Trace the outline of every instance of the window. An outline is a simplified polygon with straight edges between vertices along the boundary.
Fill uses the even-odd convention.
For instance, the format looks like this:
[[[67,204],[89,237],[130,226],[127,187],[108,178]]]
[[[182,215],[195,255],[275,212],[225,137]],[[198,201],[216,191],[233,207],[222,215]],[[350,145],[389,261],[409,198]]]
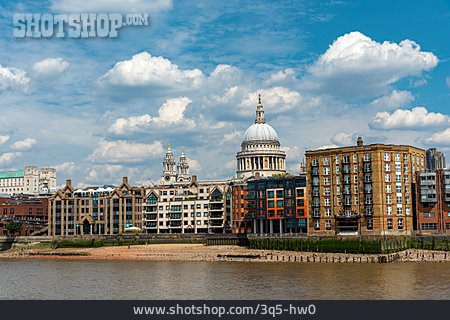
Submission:
[[[392,196],[390,195],[386,195],[386,203],[388,204],[392,204]]]
[[[401,160],[400,155],[401,154],[395,154],[394,157],[395,161],[400,161]]]
[[[358,172],[358,166],[355,164],[353,167],[353,172],[356,173]]]
[[[398,219],[398,225],[397,223],[398,229],[403,229],[403,219],[401,218]]]
[[[367,230],[373,230],[373,220],[371,219],[367,219],[366,224]]]
[[[277,190],[276,193],[276,197],[278,198],[282,198],[283,196],[283,190]]]
[[[201,220],[197,220],[197,225],[200,225],[201,224]]]
[[[318,220],[314,220],[314,226],[315,230],[320,230],[320,221]]]
[[[356,183],[358,182],[358,176],[356,175],[354,175],[354,180],[353,178],[355,184]]]
[[[329,217],[330,215],[331,217],[331,208],[326,208],[325,211],[325,216]]]
[[[319,178],[317,177],[313,177],[313,185],[317,186],[318,184],[319,186]]]
[[[384,161],[390,161],[390,154],[388,153],[384,153]]]
[[[201,217],[201,212],[197,212],[196,215],[197,217]]]
[[[274,200],[269,200],[268,203],[268,207],[270,208],[274,208]]]
[[[385,182],[391,182],[391,178],[390,174],[385,174]]]
[[[405,214],[408,215],[410,215],[410,208],[406,208],[405,210]]]
[[[329,177],[325,177],[324,180],[324,184],[326,185],[330,185],[330,178]]]
[[[324,195],[326,196],[330,196],[331,192],[331,190],[328,186],[327,188],[324,188]]]
[[[339,165],[336,165],[336,174],[339,174],[340,173],[340,169]]]
[[[423,214],[424,218],[431,218],[435,217],[435,212],[424,212]]]
[[[396,200],[398,204],[401,204],[402,202],[402,196],[400,195],[396,197]]]
[[[327,230],[331,230],[331,220],[327,220],[326,219],[325,224]]]
[[[336,178],[336,184],[340,184],[340,178],[338,175]]]
[[[386,209],[386,214],[388,215],[392,215],[392,207],[391,206],[387,206]]]
[[[401,175],[396,175],[396,183],[401,183],[402,182]]]
[[[385,188],[386,192],[387,193],[391,193],[392,192],[391,188],[392,190],[391,185],[387,184]]]
[[[277,207],[283,207],[283,200],[277,200]]]
[[[404,182],[407,183],[409,182],[409,177],[410,176],[406,175],[404,177]]]
[[[208,212],[204,212],[204,217],[208,217]]]
[[[396,208],[397,214],[398,215],[402,215],[403,211],[402,212],[402,207],[398,207]]]
[[[337,186],[336,189],[336,194],[339,195],[341,194],[341,190],[339,186]]]
[[[268,198],[274,198],[274,191],[268,191]]]
[[[371,179],[372,177],[370,173],[366,173],[365,176],[365,177],[364,181],[366,182],[370,182],[373,180]]]
[[[349,157],[350,156],[343,156],[343,163],[349,163],[350,162]]]
[[[388,229],[392,229],[393,228],[393,224],[392,219],[387,219],[387,225]]]
[[[360,197],[356,196],[354,198],[354,203],[355,205],[359,205],[359,198]]]
[[[396,193],[401,193],[402,191],[402,186],[400,185],[396,185]]]
[[[390,172],[391,168],[390,170],[390,165],[391,164],[387,163],[385,165],[385,170],[386,172]]]
[[[364,154],[364,161],[370,161],[371,159],[371,158],[370,154],[366,154],[368,153]]]
[[[324,201],[324,205],[326,206],[330,206],[330,199],[329,198],[325,198]]]
[[[339,164],[339,156],[336,156],[335,159],[336,164]]]
[[[437,228],[437,223],[422,223],[421,225],[421,229],[424,230],[436,230]]]
[[[313,158],[312,161],[312,166],[318,166],[318,159],[317,158]]]
[[[355,153],[353,156],[353,162],[356,163],[357,161],[357,156]]]
[[[330,163],[330,158],[329,157],[325,157],[324,159],[323,157],[323,164],[325,165],[329,165]]]
[[[368,215],[372,215],[373,213],[373,207],[371,206],[366,206],[365,210],[365,214]]]
[[[329,175],[330,173],[330,168],[329,167],[325,167],[323,168],[324,174],[325,175]]]
[[[297,197],[304,197],[304,189],[298,189],[296,190],[297,194]]]

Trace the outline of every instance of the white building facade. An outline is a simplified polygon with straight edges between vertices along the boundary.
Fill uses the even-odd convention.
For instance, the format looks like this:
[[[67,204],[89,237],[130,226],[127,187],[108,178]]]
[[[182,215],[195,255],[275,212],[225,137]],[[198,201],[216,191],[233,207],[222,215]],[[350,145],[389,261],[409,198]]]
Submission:
[[[0,193],[12,195],[24,194],[31,195],[48,194],[56,189],[56,169],[52,168],[41,168],[34,166],[26,166],[24,170],[12,171],[6,171],[0,172]]]

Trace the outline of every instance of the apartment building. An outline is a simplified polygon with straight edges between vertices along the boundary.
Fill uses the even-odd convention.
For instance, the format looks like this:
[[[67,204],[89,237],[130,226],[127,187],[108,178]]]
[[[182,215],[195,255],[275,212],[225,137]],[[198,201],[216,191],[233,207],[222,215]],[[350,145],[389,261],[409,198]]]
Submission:
[[[143,205],[143,228],[148,233],[222,233],[231,232],[231,189],[228,181],[198,181],[195,175],[190,179],[183,181],[173,182],[169,185],[166,184],[145,188],[145,199]]]
[[[7,228],[7,225],[12,222],[18,223],[20,226],[20,231],[15,235],[22,236],[28,236],[45,228],[47,224],[48,214],[48,197],[34,196],[25,196],[21,195],[19,196],[14,196],[0,197],[0,235],[5,236],[9,235]]]
[[[245,221],[251,221],[253,233],[307,233],[307,211],[306,188],[306,175],[292,176],[288,176],[263,177],[247,181],[247,193],[248,211],[245,217]]]
[[[241,180],[231,181],[232,214],[232,233],[252,233],[252,221],[246,218],[248,211],[248,202],[247,197],[248,193],[247,188],[247,183]]]
[[[433,172],[422,172],[417,174],[416,195],[416,210],[417,230],[422,234],[443,234],[450,233],[450,170],[438,170]]]
[[[367,235],[410,234],[413,229],[413,213],[414,208],[413,197],[415,192],[416,172],[425,171],[425,150],[406,145],[376,144],[364,145],[360,136],[356,146],[323,149],[306,151],[307,191],[309,222],[308,234],[313,235]]]
[[[65,186],[50,197],[48,206],[49,236],[107,234],[119,234],[125,232],[131,228],[142,228],[142,205],[145,192],[143,188],[129,185],[127,177],[123,177],[122,184],[118,187],[111,186],[95,187],[90,187],[83,189],[75,189],[71,184],[71,180],[67,180]]]

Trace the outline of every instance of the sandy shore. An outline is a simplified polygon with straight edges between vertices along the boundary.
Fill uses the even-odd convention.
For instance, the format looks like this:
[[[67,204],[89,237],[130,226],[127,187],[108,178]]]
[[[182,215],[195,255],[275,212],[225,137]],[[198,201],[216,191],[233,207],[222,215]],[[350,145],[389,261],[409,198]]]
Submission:
[[[35,258],[62,259],[116,260],[142,260],[165,261],[171,260],[182,261],[243,261],[266,262],[282,262],[349,263],[377,263],[380,256],[385,256],[392,262],[416,262],[437,261],[441,262],[450,261],[450,253],[440,251],[408,250],[394,254],[384,255],[377,254],[373,255],[359,254],[319,253],[249,249],[239,246],[205,246],[201,244],[153,244],[151,245],[121,246],[93,248],[30,249],[16,249],[0,252],[0,258],[14,258],[21,259],[26,258],[31,259]]]

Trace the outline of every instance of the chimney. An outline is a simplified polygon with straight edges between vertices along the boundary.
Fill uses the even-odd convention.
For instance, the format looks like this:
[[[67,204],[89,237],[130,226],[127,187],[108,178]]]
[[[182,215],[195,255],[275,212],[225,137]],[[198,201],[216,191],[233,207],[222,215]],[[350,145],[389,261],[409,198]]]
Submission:
[[[192,182],[197,182],[197,176],[196,175],[192,175]]]
[[[124,184],[128,184],[128,178],[127,177],[123,177],[123,182]]]
[[[357,146],[362,147],[363,145],[363,140],[361,136],[359,136],[357,140]]]
[[[71,179],[67,179],[66,182],[66,186],[71,186]]]

